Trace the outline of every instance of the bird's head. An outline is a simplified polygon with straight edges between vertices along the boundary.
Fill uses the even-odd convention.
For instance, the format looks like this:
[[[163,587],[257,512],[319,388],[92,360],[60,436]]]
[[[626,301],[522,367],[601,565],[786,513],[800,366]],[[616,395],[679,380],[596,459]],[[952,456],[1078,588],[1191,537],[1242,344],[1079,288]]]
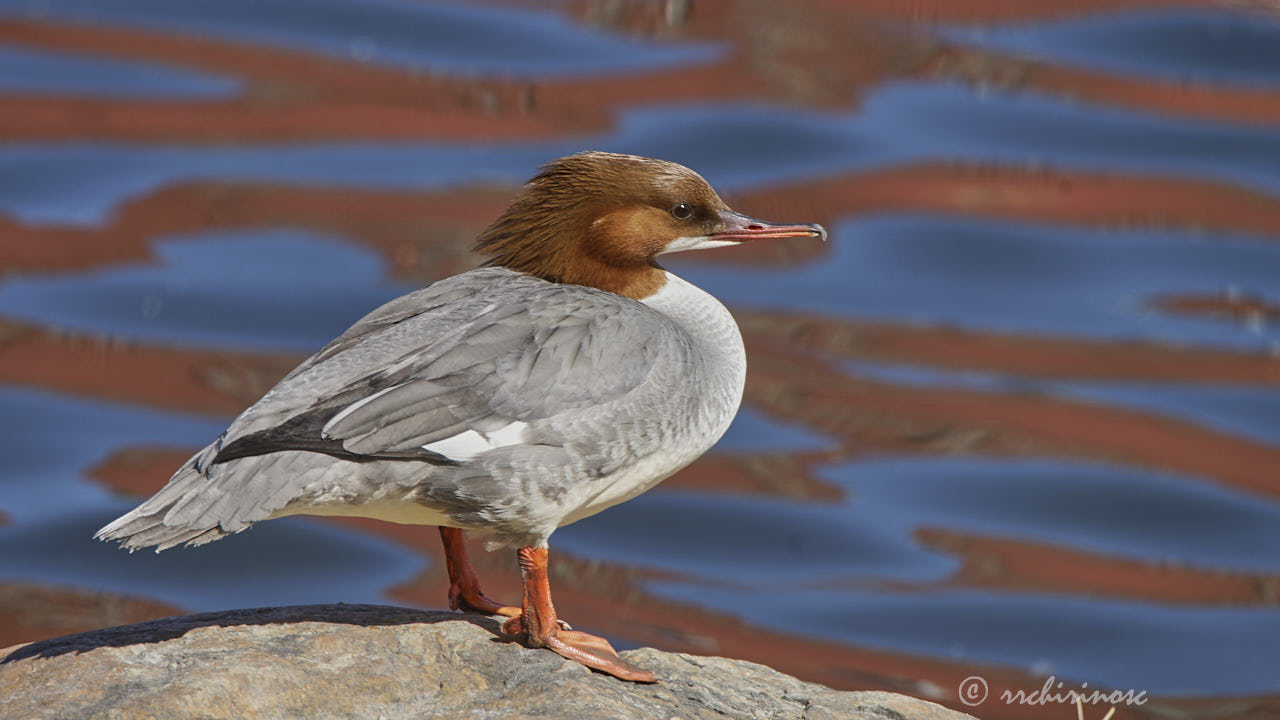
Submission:
[[[815,224],[772,224],[734,213],[700,175],[680,164],[637,156],[588,151],[547,163],[496,221],[480,235],[475,249],[487,257],[487,265],[506,267],[551,281],[591,286],[642,300],[662,287],[666,276],[655,260],[659,255],[679,251],[718,247],[759,240],[794,237],[826,237],[826,230]]]

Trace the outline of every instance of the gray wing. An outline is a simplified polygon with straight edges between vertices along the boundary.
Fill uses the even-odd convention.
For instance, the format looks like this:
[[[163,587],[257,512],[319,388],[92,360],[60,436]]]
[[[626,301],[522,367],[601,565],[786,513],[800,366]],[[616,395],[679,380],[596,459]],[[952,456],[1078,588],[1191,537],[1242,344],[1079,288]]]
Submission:
[[[464,276],[450,280],[445,303],[437,295],[419,299],[416,313],[404,306],[416,302],[411,294],[364,319],[308,361],[232,425],[223,441],[223,453],[239,442],[239,449],[223,459],[249,453],[250,438],[261,438],[265,450],[289,449],[288,440],[333,443],[333,451],[369,456],[413,454],[431,460],[423,446],[470,430],[487,433],[516,421],[530,422],[570,410],[605,404],[622,396],[644,382],[660,348],[679,348],[677,328],[639,303],[587,288],[552,284],[503,271],[478,271],[486,275],[499,272],[502,282]]]
[[[210,541],[278,511],[335,461],[417,463],[428,469],[465,463],[425,447],[465,433],[489,434],[516,423],[554,425],[555,419],[616,402],[643,384],[655,364],[679,364],[688,353],[688,340],[671,322],[635,301],[587,288],[556,285],[500,269],[482,269],[451,278],[390,302],[367,316],[288,375],[261,400],[238,417],[217,441],[194,456],[156,496],[99,532],[99,537],[123,540],[128,547]],[[291,468],[271,467],[282,457],[302,457]],[[554,432],[536,442],[555,444]]]

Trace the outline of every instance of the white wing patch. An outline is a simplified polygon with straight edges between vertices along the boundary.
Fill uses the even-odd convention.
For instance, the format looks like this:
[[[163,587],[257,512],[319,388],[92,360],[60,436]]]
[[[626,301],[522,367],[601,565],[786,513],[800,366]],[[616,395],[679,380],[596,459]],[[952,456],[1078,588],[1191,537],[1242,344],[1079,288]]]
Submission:
[[[528,423],[517,421],[491,432],[485,433],[471,430],[422,446],[427,450],[444,456],[455,461],[466,461],[483,452],[524,442],[523,433]]]

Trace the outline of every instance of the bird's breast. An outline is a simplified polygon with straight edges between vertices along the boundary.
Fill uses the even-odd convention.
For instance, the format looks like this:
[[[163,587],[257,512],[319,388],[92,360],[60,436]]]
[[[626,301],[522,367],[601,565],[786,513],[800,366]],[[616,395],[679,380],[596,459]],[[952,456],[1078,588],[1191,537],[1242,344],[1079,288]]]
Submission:
[[[597,481],[583,484],[568,505],[575,507],[560,524],[567,524],[639,495],[697,459],[717,442],[730,425],[741,402],[745,378],[745,352],[738,326],[726,308],[708,293],[669,273],[667,286],[644,302],[673,320],[690,339],[690,352],[687,362],[669,371],[670,375],[656,379],[653,405],[640,411],[637,416],[621,419],[620,441],[625,444],[627,429],[656,438],[651,450],[632,456]]]

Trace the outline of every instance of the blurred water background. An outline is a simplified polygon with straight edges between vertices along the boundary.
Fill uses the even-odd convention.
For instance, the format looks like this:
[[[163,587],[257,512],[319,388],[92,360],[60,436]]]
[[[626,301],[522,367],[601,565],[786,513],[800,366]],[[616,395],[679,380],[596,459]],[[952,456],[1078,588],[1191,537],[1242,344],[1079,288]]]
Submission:
[[[837,688],[898,690],[958,707],[961,678],[984,676],[993,694],[976,712],[984,718],[1063,717],[1075,711],[1003,705],[999,691],[1039,688],[1050,674],[1071,687],[1145,690],[1150,701],[1118,717],[1280,718],[1280,11],[1274,3],[1155,0],[942,1],[579,0],[475,3],[331,0],[0,0],[0,645],[182,612],[291,603],[368,602],[443,607],[446,587],[435,530],[329,518],[277,520],[199,550],[128,554],[91,540],[92,531],[134,505],[287,370],[379,302],[474,265],[468,245],[541,162],[585,148],[637,153],[683,162],[702,173],[739,210],[772,220],[825,222],[831,242],[786,242],[673,258],[667,266],[725,299],[743,326],[751,364],[743,412],[715,451],[654,491],[554,535],[556,600],[563,617],[619,643],[752,659]],[[477,555],[489,595],[514,601],[519,577],[508,553]]]

